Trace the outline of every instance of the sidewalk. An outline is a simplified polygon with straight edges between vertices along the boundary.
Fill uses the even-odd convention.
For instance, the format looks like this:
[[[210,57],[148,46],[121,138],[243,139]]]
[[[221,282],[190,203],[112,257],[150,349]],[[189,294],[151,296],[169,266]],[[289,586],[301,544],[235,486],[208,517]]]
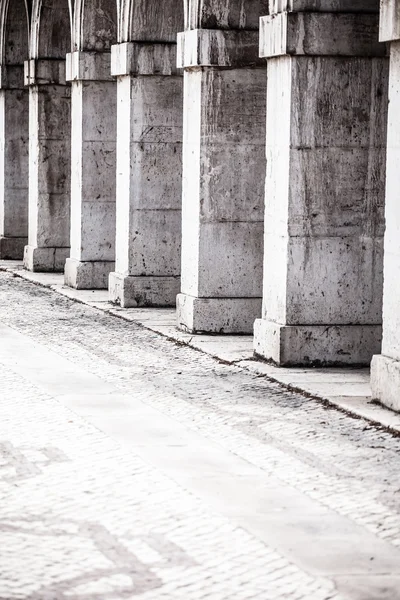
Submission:
[[[123,309],[108,303],[108,292],[104,290],[75,290],[64,285],[64,278],[62,274],[44,273],[32,273],[24,270],[21,261],[0,261],[0,270],[11,272],[17,276],[36,284],[49,288],[71,299],[126,320],[131,321],[174,341],[187,345],[226,363],[231,364],[278,383],[288,389],[300,392],[333,405],[351,415],[362,418],[396,432],[400,433],[400,414],[380,405],[372,400],[369,378],[369,369],[351,368],[315,368],[311,369],[291,368],[279,368],[254,358],[252,336],[214,335],[193,335],[177,330],[175,323],[175,310],[151,308]]]

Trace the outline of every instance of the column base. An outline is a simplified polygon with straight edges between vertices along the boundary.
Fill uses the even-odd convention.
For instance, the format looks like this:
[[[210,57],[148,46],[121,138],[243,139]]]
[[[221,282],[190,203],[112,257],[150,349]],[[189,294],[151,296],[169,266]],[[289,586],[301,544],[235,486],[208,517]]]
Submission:
[[[109,275],[109,301],[124,308],[149,307],[176,307],[176,297],[180,290],[180,277],[127,276],[114,272]]]
[[[371,367],[371,381],[372,395],[373,399],[377,400],[386,406],[392,409],[400,412],[400,361],[388,357],[383,355],[375,355],[372,360]]]
[[[87,261],[79,261],[71,258],[67,258],[65,266],[65,285],[77,289],[107,289],[109,276],[115,267],[115,262],[105,261],[95,261],[91,262]]]
[[[254,348],[255,354],[280,366],[368,366],[373,355],[381,351],[382,327],[378,325],[348,325],[286,326],[262,319],[256,319],[254,326]]]
[[[27,243],[28,239],[23,237],[0,237],[0,259],[5,260],[22,260],[24,256],[24,249]]]
[[[24,252],[24,265],[25,269],[35,272],[64,272],[65,263],[70,253],[70,248],[54,248],[56,247],[43,248],[26,245]]]
[[[183,294],[179,294],[177,298],[177,325],[179,329],[192,333],[231,334],[248,334],[252,332],[254,321],[261,313],[262,298],[198,298]]]

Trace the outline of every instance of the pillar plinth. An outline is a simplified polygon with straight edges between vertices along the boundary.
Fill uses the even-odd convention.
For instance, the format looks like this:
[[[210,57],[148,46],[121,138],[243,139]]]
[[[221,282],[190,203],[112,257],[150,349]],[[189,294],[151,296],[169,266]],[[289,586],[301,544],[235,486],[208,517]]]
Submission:
[[[67,80],[71,82],[71,110],[72,114],[71,145],[72,149],[71,182],[71,253],[65,267],[65,284],[78,289],[107,289],[109,273],[115,268],[115,231],[116,145],[116,123],[117,101],[116,83],[111,74],[111,56],[109,52],[74,52],[67,55]]]
[[[63,271],[65,260],[69,255],[70,239],[70,156],[71,152],[70,141],[70,102],[71,98],[70,87],[66,85],[65,72],[65,61],[52,59],[46,60],[31,60],[25,63],[25,83],[29,88],[29,221],[28,244],[25,248],[24,265],[30,271]]]
[[[29,131],[29,92],[24,86],[24,67],[19,65],[9,65],[0,67],[0,259],[22,259],[28,239],[28,163]]]
[[[265,171],[265,102],[266,70],[258,55],[258,31],[241,31],[194,29],[178,35],[178,65],[184,69],[184,106],[182,276],[181,293],[178,297],[178,327],[188,332],[229,333],[250,333],[255,318],[261,314],[263,239],[263,182]]]
[[[109,284],[110,301],[125,307],[148,306],[174,306],[180,287],[182,132],[182,77],[176,70],[176,45],[171,43],[141,43],[131,42],[112,46],[112,74],[117,77],[117,124],[118,138],[117,163],[116,250],[116,260],[115,271],[110,275]]]
[[[261,57],[267,58],[268,75],[266,148],[267,162],[265,198],[263,303],[262,318],[255,322],[255,354],[281,365],[367,365],[381,343],[382,282],[388,64],[385,45],[378,41],[378,12],[284,12],[262,18],[260,32]],[[307,2],[303,0],[300,4],[307,11]]]
[[[389,112],[388,117],[386,185],[386,196],[385,203],[386,221],[384,267],[383,320],[383,336],[381,353],[374,356],[371,366],[371,384],[373,398],[394,409],[400,411],[400,242],[400,214],[399,210],[400,202],[400,124],[399,120],[400,108],[400,18],[398,10],[398,2],[385,0],[381,5],[380,37],[382,41],[390,42]]]

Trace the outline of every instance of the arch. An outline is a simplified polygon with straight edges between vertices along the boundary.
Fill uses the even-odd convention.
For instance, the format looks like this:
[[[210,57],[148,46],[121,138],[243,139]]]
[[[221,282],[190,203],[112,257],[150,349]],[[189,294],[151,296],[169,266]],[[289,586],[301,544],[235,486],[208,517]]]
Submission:
[[[72,0],[33,0],[30,51],[30,58],[35,59],[47,58],[58,59],[65,59],[66,54],[71,51],[72,14],[73,16]]]
[[[75,8],[73,34],[73,50],[104,52],[110,51],[112,45],[117,43],[118,39],[118,19],[119,5],[118,0],[76,0]]]
[[[27,0],[3,0],[0,9],[0,64],[5,65],[22,65],[29,56],[29,33],[30,5]]]
[[[120,27],[120,32],[121,42],[137,41],[156,42],[176,42],[177,33],[184,30],[184,7],[181,0],[150,0],[121,0],[120,15],[121,22]]]
[[[195,29],[199,28],[212,29],[259,29],[259,17],[269,14],[269,0],[184,0],[185,20],[185,25],[186,29]]]

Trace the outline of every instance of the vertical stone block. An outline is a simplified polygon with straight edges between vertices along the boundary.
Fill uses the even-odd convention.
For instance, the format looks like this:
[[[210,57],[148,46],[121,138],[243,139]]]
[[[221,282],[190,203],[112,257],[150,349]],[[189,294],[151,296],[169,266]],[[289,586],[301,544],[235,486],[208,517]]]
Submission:
[[[23,86],[23,67],[15,66],[2,68],[2,86],[0,90],[0,230],[0,259],[22,259],[28,235],[28,153],[29,117],[29,93]]]
[[[366,13],[361,34],[359,19],[328,13],[305,13],[310,23],[318,23],[317,29],[307,33],[301,44],[290,42],[290,18],[285,25],[286,54],[268,59],[267,121],[264,260],[264,282],[262,319],[257,320],[255,326],[255,353],[282,365],[341,364],[368,364],[372,355],[380,348],[381,334],[382,281],[388,65],[384,46],[379,47],[376,38],[363,30],[370,26],[377,36],[377,15]],[[343,56],[338,44],[322,38],[325,29],[329,32],[339,21],[342,27],[341,48],[346,47],[346,36],[350,36],[355,56]],[[274,34],[275,21],[272,16],[263,30],[268,43],[260,45],[265,50]]]
[[[69,86],[65,85],[65,61],[30,61],[31,76],[29,80],[29,224],[28,245],[25,249],[24,264],[27,269],[36,271],[63,271],[65,261],[70,251],[70,182],[71,160],[71,91]]]
[[[258,68],[256,38],[254,32],[198,31],[189,31],[181,35],[180,62],[185,69],[184,108],[182,275],[181,293],[178,297],[178,327],[191,332],[248,333],[255,318],[260,314],[262,289],[263,227],[263,182],[265,171],[265,106],[266,68]],[[208,37],[214,42],[207,44]]]
[[[71,217],[71,254],[66,263],[65,280],[67,285],[80,289],[107,289],[109,275],[115,265],[116,189],[117,85],[111,75],[110,53],[95,53],[75,52],[68,56],[68,77],[72,82],[72,132]]]
[[[129,43],[114,47],[113,72],[118,77],[117,140],[117,196],[116,267],[109,280],[110,301],[125,307],[146,306],[174,306],[180,287],[181,209],[182,139],[182,77],[177,73],[175,64],[176,56],[175,46],[170,44],[145,44]]]

